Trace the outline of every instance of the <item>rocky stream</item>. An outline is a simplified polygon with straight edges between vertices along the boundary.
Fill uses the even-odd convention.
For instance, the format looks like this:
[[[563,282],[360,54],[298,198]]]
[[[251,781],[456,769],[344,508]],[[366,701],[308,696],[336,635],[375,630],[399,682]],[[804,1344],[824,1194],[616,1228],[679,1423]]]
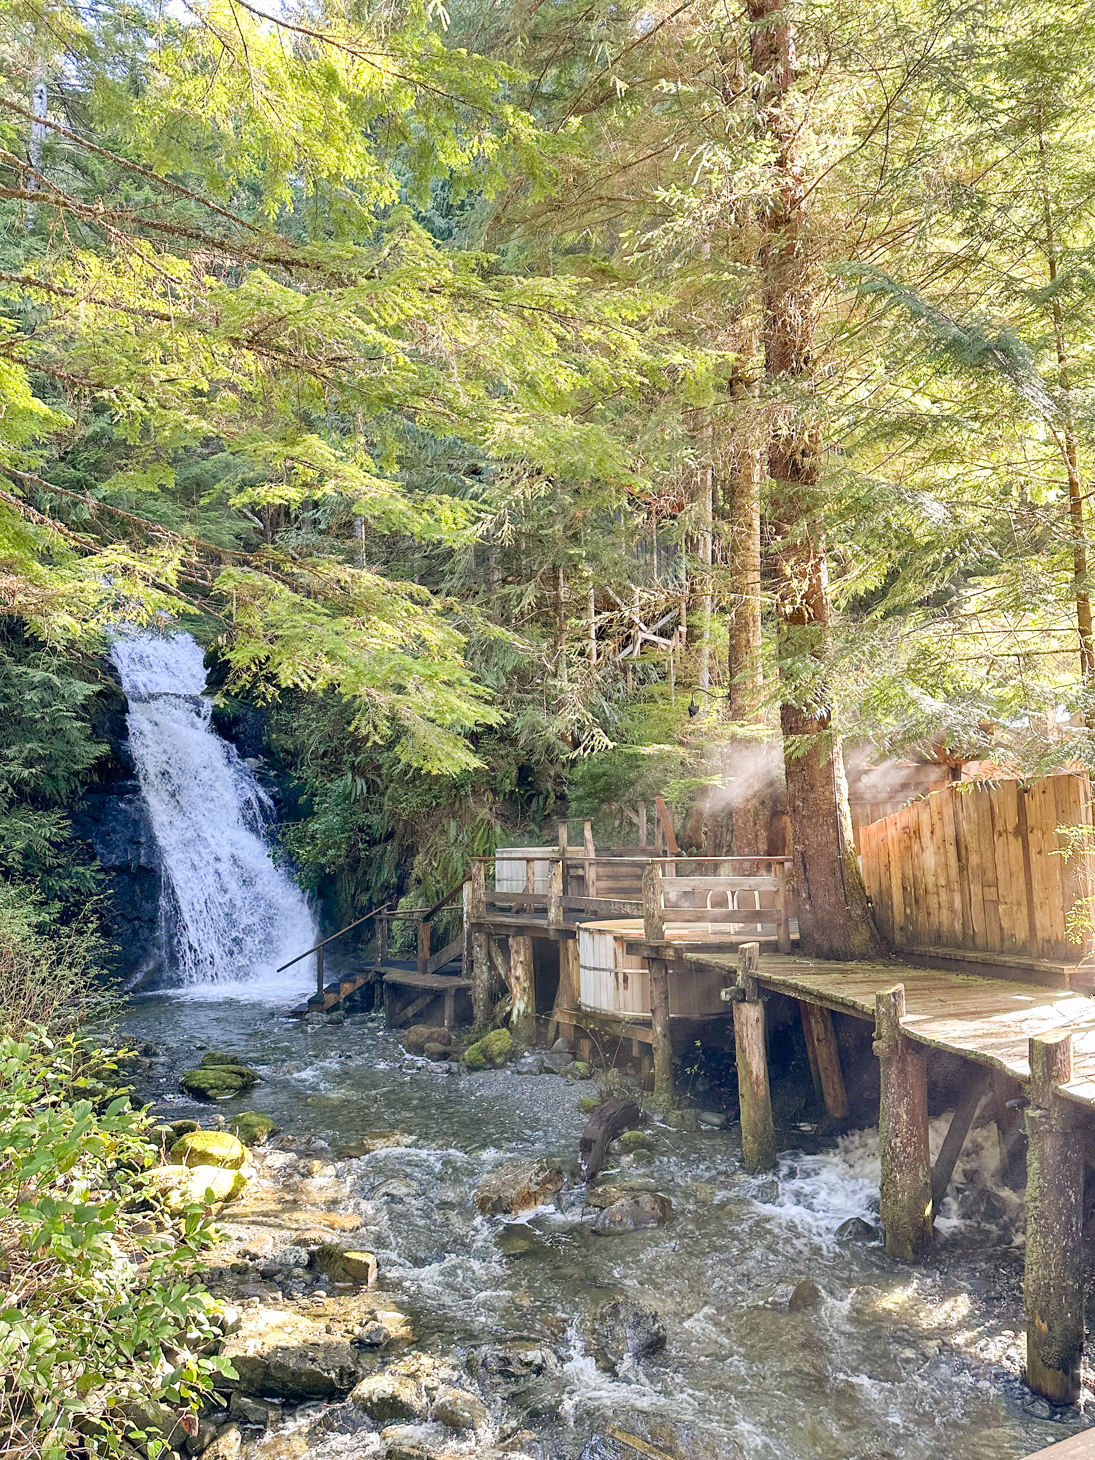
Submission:
[[[1015,1460],[1092,1422],[1083,1407],[1054,1411],[1022,1386],[1021,1196],[992,1177],[992,1129],[976,1131],[958,1168],[931,1264],[910,1269],[888,1260],[877,1238],[878,1137],[871,1128],[827,1136],[808,1118],[783,1122],[778,1176],[746,1177],[733,1119],[695,1106],[669,1124],[653,1116],[614,1143],[595,1186],[584,1186],[577,1161],[579,1138],[606,1072],[577,1070],[566,1052],[472,1072],[443,1047],[413,1054],[372,1014],[292,1022],[284,992],[270,1003],[216,986],[134,1000],[118,1033],[141,1050],[138,1089],[161,1120],[224,1128],[246,1110],[264,1114],[277,1129],[249,1149],[246,1187],[220,1214],[224,1243],[207,1258],[207,1282],[238,1315],[226,1347],[239,1377],[181,1446],[204,1460],[335,1460],[339,1457],[563,1457],[567,1460],[938,1460]],[[179,1088],[183,1073],[214,1053],[252,1066],[260,1082],[235,1096],[198,1102]]]

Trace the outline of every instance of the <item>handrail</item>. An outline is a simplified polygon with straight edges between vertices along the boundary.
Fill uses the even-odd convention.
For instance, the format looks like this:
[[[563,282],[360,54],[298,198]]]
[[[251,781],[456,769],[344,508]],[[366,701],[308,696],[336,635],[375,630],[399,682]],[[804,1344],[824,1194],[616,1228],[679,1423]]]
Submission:
[[[422,921],[430,921],[453,898],[459,893],[471,875],[468,874],[436,903],[422,914]]]
[[[311,954],[320,950],[354,928],[386,911],[388,904],[384,904],[361,917],[323,940],[278,968],[276,971],[280,973]]]

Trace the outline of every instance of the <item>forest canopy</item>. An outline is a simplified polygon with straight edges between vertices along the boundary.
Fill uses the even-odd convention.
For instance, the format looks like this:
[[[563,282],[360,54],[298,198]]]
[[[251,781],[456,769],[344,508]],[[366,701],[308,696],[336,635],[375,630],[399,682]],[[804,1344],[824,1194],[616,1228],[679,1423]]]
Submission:
[[[717,809],[760,758],[783,760],[792,819],[837,780],[846,736],[883,758],[917,747],[1025,772],[1091,762],[1095,698],[1087,523],[1095,439],[1092,385],[1095,5],[751,0],[742,5],[388,5],[181,0],[167,6],[4,4],[0,54],[0,396],[0,696],[32,691],[58,708],[55,744],[26,717],[0,767],[0,856],[16,881],[68,860],[63,806],[98,754],[88,707],[104,688],[101,649],[118,623],[181,623],[209,647],[218,694],[267,706],[268,753],[286,769],[297,811],[282,838],[305,877],[347,914],[411,880],[440,894],[477,853],[574,808],[618,834],[635,802],[663,792],[684,811]],[[70,886],[52,878],[48,898],[85,898],[88,866],[75,855]],[[850,855],[834,814],[832,850]]]

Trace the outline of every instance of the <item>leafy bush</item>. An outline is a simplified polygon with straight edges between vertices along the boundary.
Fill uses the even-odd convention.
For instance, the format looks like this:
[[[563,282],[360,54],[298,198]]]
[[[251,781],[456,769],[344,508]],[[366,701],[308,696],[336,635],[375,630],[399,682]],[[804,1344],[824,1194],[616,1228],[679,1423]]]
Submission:
[[[55,1044],[42,1029],[31,1028],[22,1038],[0,1037],[0,1284],[4,1293],[0,1322],[0,1451],[10,1457],[57,1460],[79,1448],[91,1455],[120,1455],[128,1439],[154,1458],[165,1446],[162,1429],[180,1423],[184,1432],[194,1429],[193,1416],[216,1371],[230,1373],[227,1362],[213,1355],[220,1321],[214,1299],[187,1275],[197,1253],[211,1240],[210,1212],[194,1205],[172,1220],[163,1209],[148,1176],[157,1156],[146,1134],[150,1123],[112,1085],[118,1067],[71,1036]]]
[[[19,1036],[30,1024],[47,1028],[57,1036],[102,1011],[111,996],[101,977],[102,941],[93,922],[94,913],[62,923],[23,887],[0,881],[0,1034]]]

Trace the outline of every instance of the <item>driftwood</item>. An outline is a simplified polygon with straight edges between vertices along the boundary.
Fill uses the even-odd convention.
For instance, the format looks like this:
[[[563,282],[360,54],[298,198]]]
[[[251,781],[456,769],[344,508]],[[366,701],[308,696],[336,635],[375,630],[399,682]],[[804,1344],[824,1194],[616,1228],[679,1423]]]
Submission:
[[[607,1099],[593,1112],[580,1140],[579,1150],[584,1176],[587,1182],[593,1180],[603,1168],[610,1143],[624,1131],[638,1126],[641,1121],[641,1111],[637,1102],[627,1097]]]

